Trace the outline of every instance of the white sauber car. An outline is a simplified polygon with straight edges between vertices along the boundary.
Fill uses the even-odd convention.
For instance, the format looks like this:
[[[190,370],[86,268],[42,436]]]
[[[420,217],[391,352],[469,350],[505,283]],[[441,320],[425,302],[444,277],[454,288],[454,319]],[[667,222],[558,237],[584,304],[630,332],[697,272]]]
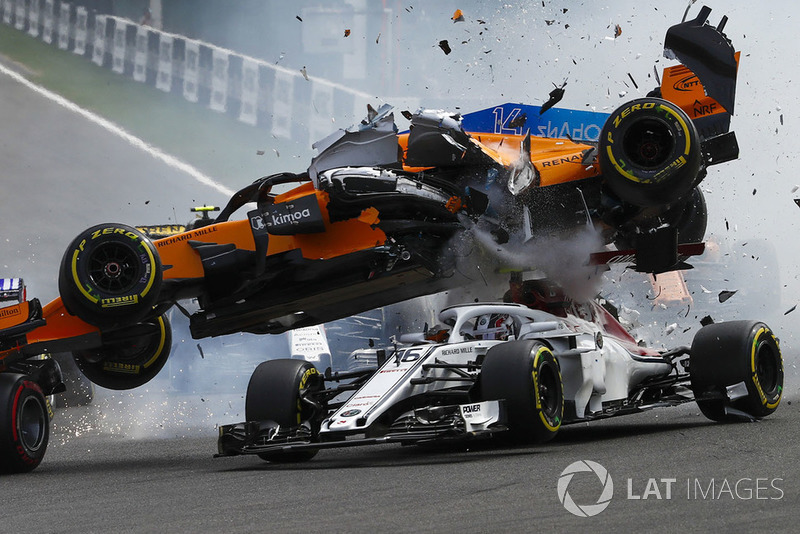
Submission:
[[[219,455],[257,454],[267,461],[301,461],[311,458],[319,449],[390,442],[415,443],[485,437],[504,434],[524,442],[545,442],[556,435],[562,425],[696,401],[704,415],[715,421],[762,418],[773,412],[780,402],[783,385],[783,364],[778,342],[769,327],[759,321],[736,321],[703,326],[690,346],[662,352],[639,346],[607,310],[594,301],[578,303],[565,299],[555,287],[540,280],[513,284],[506,298],[529,305],[510,303],[482,303],[448,307],[438,317],[447,328],[404,337],[389,349],[375,350],[378,367],[353,373],[321,373],[307,361],[287,359],[262,362],[251,377],[246,398],[246,422],[220,427]]]

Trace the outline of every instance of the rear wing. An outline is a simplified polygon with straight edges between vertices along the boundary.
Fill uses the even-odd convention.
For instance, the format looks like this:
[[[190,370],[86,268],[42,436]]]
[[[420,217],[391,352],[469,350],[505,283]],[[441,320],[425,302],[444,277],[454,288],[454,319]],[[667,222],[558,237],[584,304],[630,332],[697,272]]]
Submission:
[[[21,304],[26,298],[26,292],[24,282],[22,278],[0,278],[0,302],[5,302],[14,301]]]
[[[42,308],[38,299],[26,300],[26,287],[22,278],[0,278],[0,303],[13,302],[13,304],[0,306],[0,372],[6,367],[4,352],[16,350],[26,344],[24,334],[46,323],[42,318]]]
[[[711,9],[704,6],[694,19],[682,22],[669,28],[665,36],[664,51],[665,57],[678,60],[683,64],[664,68],[660,89],[661,97],[679,106],[692,120],[701,138],[706,164],[711,165],[737,159],[739,150],[734,133],[730,131],[730,118],[734,111],[736,80],[740,54],[734,50],[732,43],[723,32],[728,18],[724,16],[716,27],[707,23]]]

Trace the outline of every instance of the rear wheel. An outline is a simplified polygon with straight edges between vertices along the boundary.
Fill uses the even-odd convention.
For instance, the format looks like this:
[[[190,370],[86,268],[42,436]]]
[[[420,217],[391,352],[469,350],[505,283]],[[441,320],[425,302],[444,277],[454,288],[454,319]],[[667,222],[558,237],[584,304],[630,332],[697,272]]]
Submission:
[[[125,390],[138,387],[152,380],[164,366],[170,354],[172,334],[169,319],[165,314],[155,319],[128,327],[101,348],[81,351],[74,351],[73,356],[80,370],[91,382],[105,388],[116,390]]]
[[[636,206],[644,207],[670,204],[685,196],[699,183],[703,176],[703,162],[699,136],[693,123],[682,109],[668,101],[657,98],[642,98],[630,102],[615,110],[606,122],[600,135],[599,160],[601,171],[608,186],[620,199]]]
[[[521,441],[539,443],[545,442],[553,438],[560,429],[564,413],[564,403],[563,386],[558,362],[549,347],[537,340],[522,340],[509,342],[494,346],[487,353],[481,368],[481,397],[485,400],[505,400],[510,434]]]
[[[9,473],[29,472],[36,468],[41,462],[46,451],[49,439],[50,410],[40,387],[24,375],[8,373],[0,373],[0,472]]]
[[[101,327],[136,323],[148,314],[156,302],[162,281],[162,268],[159,256],[151,240],[141,232],[132,227],[120,224],[101,224],[88,229],[76,237],[67,249],[62,260],[58,280],[60,294],[67,309],[88,323]]]
[[[323,378],[312,364],[302,360],[286,359],[279,359],[262,362],[255,370],[248,384],[245,409],[247,421],[272,421],[285,428],[297,427],[305,423],[309,425],[314,436],[318,433],[321,414],[313,402],[313,393],[323,388]],[[273,462],[299,462],[308,460],[316,456],[317,450],[303,450],[290,452],[271,452],[258,454],[260,458]]]
[[[715,421],[733,421],[741,418],[740,411],[754,418],[762,418],[774,412],[780,402],[782,396],[784,373],[781,352],[774,334],[765,323],[754,321],[732,321],[705,326],[699,331],[692,343],[690,359],[690,375],[692,388],[701,412],[707,417]]]

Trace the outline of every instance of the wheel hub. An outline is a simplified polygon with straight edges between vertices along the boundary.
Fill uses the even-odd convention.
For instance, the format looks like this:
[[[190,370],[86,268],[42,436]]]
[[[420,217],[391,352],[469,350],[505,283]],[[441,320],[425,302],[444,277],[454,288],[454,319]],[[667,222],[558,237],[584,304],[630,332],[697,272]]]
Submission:
[[[34,397],[29,397],[24,400],[20,410],[18,421],[18,431],[22,442],[28,451],[37,451],[41,446],[44,438],[46,425],[44,408],[39,400]]]
[[[116,278],[120,276],[122,270],[120,265],[115,262],[111,262],[105,265],[104,271],[106,276],[110,278]]]

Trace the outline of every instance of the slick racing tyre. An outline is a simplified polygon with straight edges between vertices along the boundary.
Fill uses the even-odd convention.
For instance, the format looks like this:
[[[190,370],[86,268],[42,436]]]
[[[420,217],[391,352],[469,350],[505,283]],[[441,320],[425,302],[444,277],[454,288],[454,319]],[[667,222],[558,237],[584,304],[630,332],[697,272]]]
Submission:
[[[322,389],[323,385],[322,377],[311,363],[302,360],[286,359],[265,361],[258,365],[250,379],[247,390],[245,411],[247,421],[272,421],[287,429],[297,427],[303,423],[309,422],[313,435],[319,431],[320,414],[318,408],[314,404],[313,393]],[[271,452],[258,454],[261,459],[273,462],[299,462],[308,460],[316,456],[317,450],[302,450],[289,452]]]
[[[541,443],[552,439],[560,429],[564,413],[564,400],[562,379],[558,363],[549,347],[539,341],[534,340],[510,341],[494,346],[487,352],[481,368],[481,399],[486,400],[495,400],[504,399],[508,417],[509,432],[515,439],[526,442]]]
[[[678,230],[678,244],[703,242],[707,227],[707,207],[704,195],[699,187],[695,187],[683,202],[667,211],[664,217],[668,222]]]
[[[754,321],[731,321],[704,326],[696,335],[691,346],[690,361],[690,372],[691,386],[701,412],[710,419],[716,421],[734,421],[742,418],[742,413],[754,418],[762,418],[774,412],[781,400],[784,374],[781,352],[774,334],[765,323]]]
[[[46,451],[49,439],[49,428],[51,412],[40,387],[23,374],[0,373],[0,473],[15,473],[28,472],[36,468],[41,462]]]
[[[120,224],[101,224],[88,229],[76,237],[67,249],[63,257],[59,273],[59,292],[68,311],[89,323],[99,327],[107,327],[122,324],[133,324],[144,318],[156,302],[162,281],[162,268],[159,256],[151,240],[135,228]]]
[[[687,195],[700,181],[704,174],[702,153],[699,136],[693,123],[682,109],[668,101],[657,98],[642,98],[630,102],[615,110],[607,120],[601,132],[599,144],[599,165],[607,186],[622,200],[636,206],[645,207],[669,204]]]
[[[105,345],[98,349],[74,351],[73,356],[78,367],[85,377],[95,384],[105,388],[116,390],[125,390],[138,387],[152,380],[164,366],[170,354],[172,337],[170,321],[165,314],[157,318],[128,327],[118,333],[109,333],[104,339]]]

